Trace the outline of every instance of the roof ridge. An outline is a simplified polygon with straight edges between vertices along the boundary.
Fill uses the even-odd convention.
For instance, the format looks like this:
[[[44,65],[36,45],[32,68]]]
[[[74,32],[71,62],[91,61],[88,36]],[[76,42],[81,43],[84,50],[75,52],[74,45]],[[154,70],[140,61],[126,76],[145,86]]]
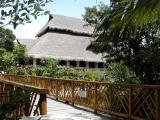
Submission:
[[[58,14],[50,14],[54,19],[54,16],[65,17],[69,18],[76,19],[84,21],[82,18],[75,17],[71,16],[69,16]]]
[[[40,30],[36,36],[39,37],[47,32],[47,30],[53,30],[51,31],[57,30],[55,31],[60,30],[62,32],[63,29],[64,33],[68,33],[67,32],[71,34],[73,33],[74,34],[85,35],[91,36],[93,34],[93,30],[94,30],[93,26],[87,26],[87,23],[82,19],[68,16],[60,15],[50,15],[50,17],[48,23]]]

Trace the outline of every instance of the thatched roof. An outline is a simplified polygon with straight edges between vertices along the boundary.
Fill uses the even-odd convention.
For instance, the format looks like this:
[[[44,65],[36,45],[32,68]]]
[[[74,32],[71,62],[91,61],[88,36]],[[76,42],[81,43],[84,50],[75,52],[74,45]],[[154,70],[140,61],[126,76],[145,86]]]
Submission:
[[[36,44],[38,39],[26,39],[18,38],[20,39],[16,39],[15,43],[18,44],[23,44],[27,46],[27,50],[29,50]]]
[[[29,50],[29,54],[36,58],[47,57],[53,58],[61,60],[69,60],[82,61],[97,62],[101,62],[104,60],[100,59],[103,57],[102,56],[101,54],[96,54],[90,51],[87,51],[86,48],[90,43],[90,37],[83,36],[79,36],[68,34],[56,33],[52,32],[48,32],[42,36],[38,38],[38,42]]]
[[[93,27],[89,26],[85,26],[86,24],[83,20],[76,18],[63,16],[57,15],[53,15],[55,16],[51,16],[49,22],[42,28],[38,34],[37,33],[38,38],[36,42],[28,51],[29,55],[31,55],[36,58],[40,58],[45,57],[53,58],[61,60],[70,60],[79,61],[98,62],[103,62],[101,54],[96,54],[90,51],[87,51],[86,49],[87,47],[91,42],[92,37],[91,36],[93,32]]]
[[[81,19],[65,16],[59,15],[50,15],[49,21],[39,32],[36,36],[39,37],[44,34],[48,31],[55,31],[64,32],[64,33],[66,32],[71,34],[82,35],[87,36],[91,36],[93,32],[94,28],[86,24],[86,22]]]

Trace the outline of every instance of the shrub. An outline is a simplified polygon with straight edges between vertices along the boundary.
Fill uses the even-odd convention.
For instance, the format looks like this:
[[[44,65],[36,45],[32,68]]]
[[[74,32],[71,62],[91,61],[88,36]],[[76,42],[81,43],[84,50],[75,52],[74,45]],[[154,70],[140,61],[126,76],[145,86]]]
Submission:
[[[5,52],[1,55],[0,60],[0,65],[2,70],[6,72],[8,72],[8,71],[11,67],[15,67],[17,64],[16,60],[15,62],[15,58],[14,54],[13,54],[9,52]]]
[[[139,78],[137,78],[134,72],[126,66],[118,63],[111,63],[106,70],[105,75],[106,80],[111,81],[109,82],[122,83],[140,83],[140,82]]]
[[[13,66],[10,67],[6,69],[8,70],[6,71],[8,74],[12,74],[16,75],[17,73],[17,67]]]

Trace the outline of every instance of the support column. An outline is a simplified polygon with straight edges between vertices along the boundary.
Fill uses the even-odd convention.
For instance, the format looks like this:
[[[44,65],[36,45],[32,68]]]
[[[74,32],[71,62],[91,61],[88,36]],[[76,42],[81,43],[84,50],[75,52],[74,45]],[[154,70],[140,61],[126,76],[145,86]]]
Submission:
[[[80,65],[80,61],[76,61],[76,67],[78,67],[79,69]]]
[[[86,62],[86,67],[89,68],[89,62]]]
[[[40,94],[40,107],[39,105],[40,109],[40,115],[47,115],[47,99],[46,94]]]
[[[98,68],[98,64],[99,63],[95,62],[95,68]]]
[[[70,61],[66,61],[67,68],[68,67],[70,67]]]
[[[36,67],[37,65],[37,59],[35,58],[33,58],[33,67]]]

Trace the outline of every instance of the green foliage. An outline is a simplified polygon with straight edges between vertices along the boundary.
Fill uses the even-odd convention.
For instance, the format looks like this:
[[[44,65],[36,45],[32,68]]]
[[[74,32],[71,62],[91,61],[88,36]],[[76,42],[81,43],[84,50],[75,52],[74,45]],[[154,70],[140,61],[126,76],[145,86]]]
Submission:
[[[0,28],[2,31],[0,32],[1,36],[0,47],[0,71],[2,71],[12,74],[16,74],[17,72],[17,70],[18,64],[23,65],[25,65],[27,62],[29,58],[28,57],[26,53],[26,46],[19,44],[15,46],[14,45],[13,41],[15,38],[15,37],[11,31],[7,29],[4,29]],[[9,41],[13,44],[9,44],[6,41]],[[9,45],[8,46],[6,45],[4,44],[7,44]]]
[[[24,113],[27,108],[28,110],[28,106],[30,102],[30,96],[31,92],[30,91],[26,91],[19,88],[15,88],[15,90],[11,89],[8,89],[9,99],[9,101],[4,101],[4,103],[0,105],[0,120],[19,120],[21,116],[17,116],[17,113],[16,115],[14,114],[18,107],[19,109],[19,106],[22,106],[24,110]],[[5,96],[3,97],[8,99],[8,96]]]
[[[44,9],[43,9],[46,5],[48,3],[53,1],[51,0],[1,0],[0,3],[0,28],[4,26],[9,24],[13,25],[14,29],[15,27],[16,29],[17,25],[26,23],[30,23],[31,21],[31,16],[32,16],[36,19],[39,15],[46,14],[44,15],[49,14],[49,11],[44,11]]]
[[[58,70],[56,72],[56,77],[60,78],[71,79],[77,80],[81,79],[81,77],[78,71],[73,68],[61,67],[62,68],[58,68]]]
[[[44,66],[46,69],[46,71],[44,71],[43,75],[51,76],[54,77],[56,73],[58,65],[58,61],[54,59],[48,58],[50,59],[46,59],[44,57],[41,61],[43,67]]]
[[[48,58],[50,59],[44,58],[41,60],[41,65],[43,66],[29,68],[28,72],[27,70],[28,74],[38,76],[49,76],[52,77],[50,76],[54,77],[56,74],[58,67],[58,61],[54,59],[52,59]]]
[[[46,58],[42,58],[41,61],[41,65],[47,67],[52,68],[56,68],[58,64],[58,60],[53,59],[49,58],[48,59]]]
[[[128,3],[125,5],[125,9],[122,14],[123,14],[123,17],[121,17],[122,19],[121,18],[122,26],[124,27],[122,27],[121,31],[122,29],[122,33],[124,29],[123,28],[129,26],[130,24],[134,24],[136,26],[142,26],[147,23],[151,23],[155,21],[155,19],[157,19],[160,15],[160,1],[158,0],[152,0],[154,1],[146,0],[131,0],[126,2]],[[126,0],[122,0],[123,3]]]
[[[110,82],[121,83],[131,83],[129,84],[136,83],[134,84],[140,83],[140,81],[136,76],[134,72],[130,70],[127,66],[117,63],[111,63],[106,70],[106,74],[105,76],[106,80],[109,80]]]
[[[43,61],[42,63],[47,63],[47,64],[43,64],[43,66],[33,67],[27,68],[26,70],[28,71],[23,71],[25,70],[21,68],[21,69],[18,74],[23,74],[23,76],[26,72],[27,75],[40,76],[45,76],[59,78],[69,79],[80,80],[97,81],[103,81],[105,77],[104,76],[104,71],[96,70],[78,70],[74,68],[62,67],[58,66],[58,62],[57,61],[53,59],[53,60],[50,61],[50,59],[48,62],[45,58],[45,62]],[[51,62],[52,61],[52,64],[48,64],[49,61]],[[48,66],[49,65],[51,66]]]
[[[5,53],[1,54],[0,61],[1,70],[6,71],[4,72],[8,72],[8,70],[12,67],[16,66],[17,62],[15,61],[15,57],[13,53],[7,52],[3,52]]]
[[[90,7],[86,7],[85,10],[85,14],[83,15],[83,19],[89,23],[91,25],[95,25],[103,19],[105,15],[107,15],[110,10],[110,8],[102,2],[96,6]]]
[[[92,71],[94,70],[88,70],[83,73],[84,75],[84,79],[90,81],[103,81],[104,79],[104,75],[105,75],[103,71],[97,70]]]
[[[26,71],[23,69],[19,70],[22,72],[19,72],[20,75],[23,74],[25,75],[27,72],[27,76],[29,73],[29,75],[36,76],[51,76],[51,74],[50,73],[46,67],[34,67],[30,68],[30,69]]]
[[[46,68],[48,67],[42,66],[36,67],[32,67],[28,69],[26,69],[28,75],[39,76],[45,76],[57,78],[69,79],[78,80],[96,81],[102,82],[101,81],[105,82],[124,83],[140,83],[140,81],[133,71],[130,70],[127,66],[116,63],[111,63],[106,70],[88,70],[90,69],[84,70],[78,70],[74,68],[63,67],[59,67],[55,66],[57,68],[52,68],[55,70],[53,74],[52,71],[53,70]]]
[[[13,41],[15,40],[15,36],[12,31],[8,29],[0,28],[0,71],[4,71],[6,72],[10,71],[10,69],[16,66],[17,62],[15,61],[15,57],[13,53],[12,52],[14,48],[14,43]]]
[[[4,48],[6,51],[10,51],[11,52],[13,50],[14,46],[14,42],[13,42],[15,39],[16,38],[12,31],[8,29],[0,28],[0,48]]]
[[[7,51],[3,48],[0,48],[0,58],[2,54],[6,52]]]
[[[7,70],[7,74],[11,74],[16,75],[17,73],[17,67],[15,66],[10,66]]]
[[[27,64],[27,63],[29,59],[29,57],[27,55],[26,50],[26,46],[21,44],[17,44],[19,45],[15,45],[13,51],[14,56],[15,54],[15,60],[16,60],[18,64],[23,65]]]
[[[97,53],[106,53],[106,58],[108,63],[117,61],[126,65],[134,70],[136,74],[140,79],[143,83],[147,83],[151,84],[156,83],[158,82],[160,77],[158,77],[160,72],[159,67],[159,62],[157,61],[160,61],[159,55],[160,41],[159,35],[160,21],[158,17],[158,16],[154,18],[154,22],[150,23],[143,23],[143,25],[139,26],[136,25],[130,21],[126,22],[121,19],[128,19],[132,18],[132,14],[126,8],[130,3],[130,1],[127,1],[123,0],[119,2],[116,2],[112,1],[111,9],[110,10],[107,15],[102,16],[104,17],[102,21],[98,24],[94,33],[95,37],[95,39],[87,49],[91,50]],[[129,12],[126,17],[124,14],[125,11]],[[135,22],[136,22],[138,18],[136,19],[131,19]]]

